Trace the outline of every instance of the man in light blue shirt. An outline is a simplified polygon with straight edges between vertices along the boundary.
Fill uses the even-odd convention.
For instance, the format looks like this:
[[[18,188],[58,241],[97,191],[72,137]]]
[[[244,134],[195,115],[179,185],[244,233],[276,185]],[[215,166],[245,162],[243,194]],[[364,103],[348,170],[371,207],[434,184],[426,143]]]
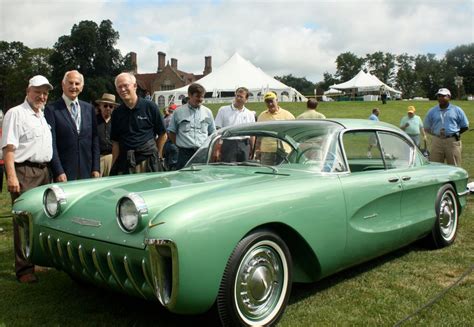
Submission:
[[[378,115],[379,117],[380,113],[380,110],[378,108],[374,108],[372,111],[372,113],[369,117],[368,119],[371,120],[375,121],[379,121]]]
[[[426,135],[423,128],[423,123],[420,117],[414,113],[416,110],[414,106],[409,106],[408,108],[407,115],[402,118],[400,122],[400,128],[406,132],[417,146],[420,147],[420,135],[423,135],[423,138],[426,142]]]
[[[460,135],[469,129],[469,123],[467,117],[461,108],[450,103],[451,95],[450,91],[445,88],[440,88],[437,93],[438,105],[430,109],[424,120],[424,128],[426,132],[432,135],[432,141],[430,155],[430,161],[444,163],[446,159],[447,164],[461,166],[461,158],[462,144],[460,139]]]
[[[216,130],[213,115],[210,109],[202,105],[206,91],[203,86],[197,83],[194,83],[189,86],[188,91],[189,100],[187,104],[183,105],[176,109],[170,121],[168,128],[169,136],[172,142],[178,146],[178,160],[176,169],[181,169],[211,134]]]

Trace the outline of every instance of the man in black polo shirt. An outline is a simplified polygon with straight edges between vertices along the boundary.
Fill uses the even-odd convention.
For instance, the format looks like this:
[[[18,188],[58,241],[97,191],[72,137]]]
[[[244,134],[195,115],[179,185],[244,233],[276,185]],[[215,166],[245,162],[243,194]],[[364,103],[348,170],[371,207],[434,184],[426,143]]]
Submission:
[[[166,136],[163,119],[155,103],[149,100],[139,98],[136,93],[137,85],[135,75],[128,73],[121,73],[116,77],[115,82],[116,90],[124,103],[115,109],[112,115],[112,125],[111,132],[113,165],[111,175],[159,171],[160,163],[163,146],[166,140]]]

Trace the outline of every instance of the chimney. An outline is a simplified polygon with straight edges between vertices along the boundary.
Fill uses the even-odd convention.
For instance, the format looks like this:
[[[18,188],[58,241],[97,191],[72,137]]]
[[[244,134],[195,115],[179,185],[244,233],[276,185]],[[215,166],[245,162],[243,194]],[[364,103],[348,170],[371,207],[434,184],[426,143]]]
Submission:
[[[132,70],[135,75],[137,72],[137,54],[134,52],[130,52],[130,55]]]
[[[204,69],[203,74],[206,75],[212,72],[212,65],[211,60],[212,62],[212,57],[210,56],[205,56],[205,65]]]
[[[171,67],[177,70],[177,59],[175,58],[171,58]]]
[[[162,72],[165,66],[165,59],[166,55],[165,53],[160,51],[159,53],[158,51],[158,65],[157,72]]]

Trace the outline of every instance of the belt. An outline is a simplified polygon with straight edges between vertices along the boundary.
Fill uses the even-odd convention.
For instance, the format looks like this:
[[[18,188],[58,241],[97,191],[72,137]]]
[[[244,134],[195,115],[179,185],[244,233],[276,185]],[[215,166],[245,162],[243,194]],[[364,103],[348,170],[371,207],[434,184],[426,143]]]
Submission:
[[[27,161],[25,161],[21,163],[15,163],[15,166],[19,167],[24,166],[33,167],[41,169],[43,169],[47,167],[47,163],[39,163]]]
[[[450,138],[455,137],[455,134],[451,135],[443,135],[445,136],[438,135],[434,135],[437,137],[442,139],[446,139]]]

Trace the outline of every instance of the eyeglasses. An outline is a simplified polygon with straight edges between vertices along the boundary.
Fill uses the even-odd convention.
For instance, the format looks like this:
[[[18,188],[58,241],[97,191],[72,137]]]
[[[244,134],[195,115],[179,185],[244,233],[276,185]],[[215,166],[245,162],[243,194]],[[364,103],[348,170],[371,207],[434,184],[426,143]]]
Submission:
[[[112,104],[108,104],[104,103],[101,105],[105,108],[109,108],[113,109],[114,107],[114,105]]]
[[[265,103],[269,104],[273,103],[274,100],[272,99],[267,99],[266,101],[265,99]]]

